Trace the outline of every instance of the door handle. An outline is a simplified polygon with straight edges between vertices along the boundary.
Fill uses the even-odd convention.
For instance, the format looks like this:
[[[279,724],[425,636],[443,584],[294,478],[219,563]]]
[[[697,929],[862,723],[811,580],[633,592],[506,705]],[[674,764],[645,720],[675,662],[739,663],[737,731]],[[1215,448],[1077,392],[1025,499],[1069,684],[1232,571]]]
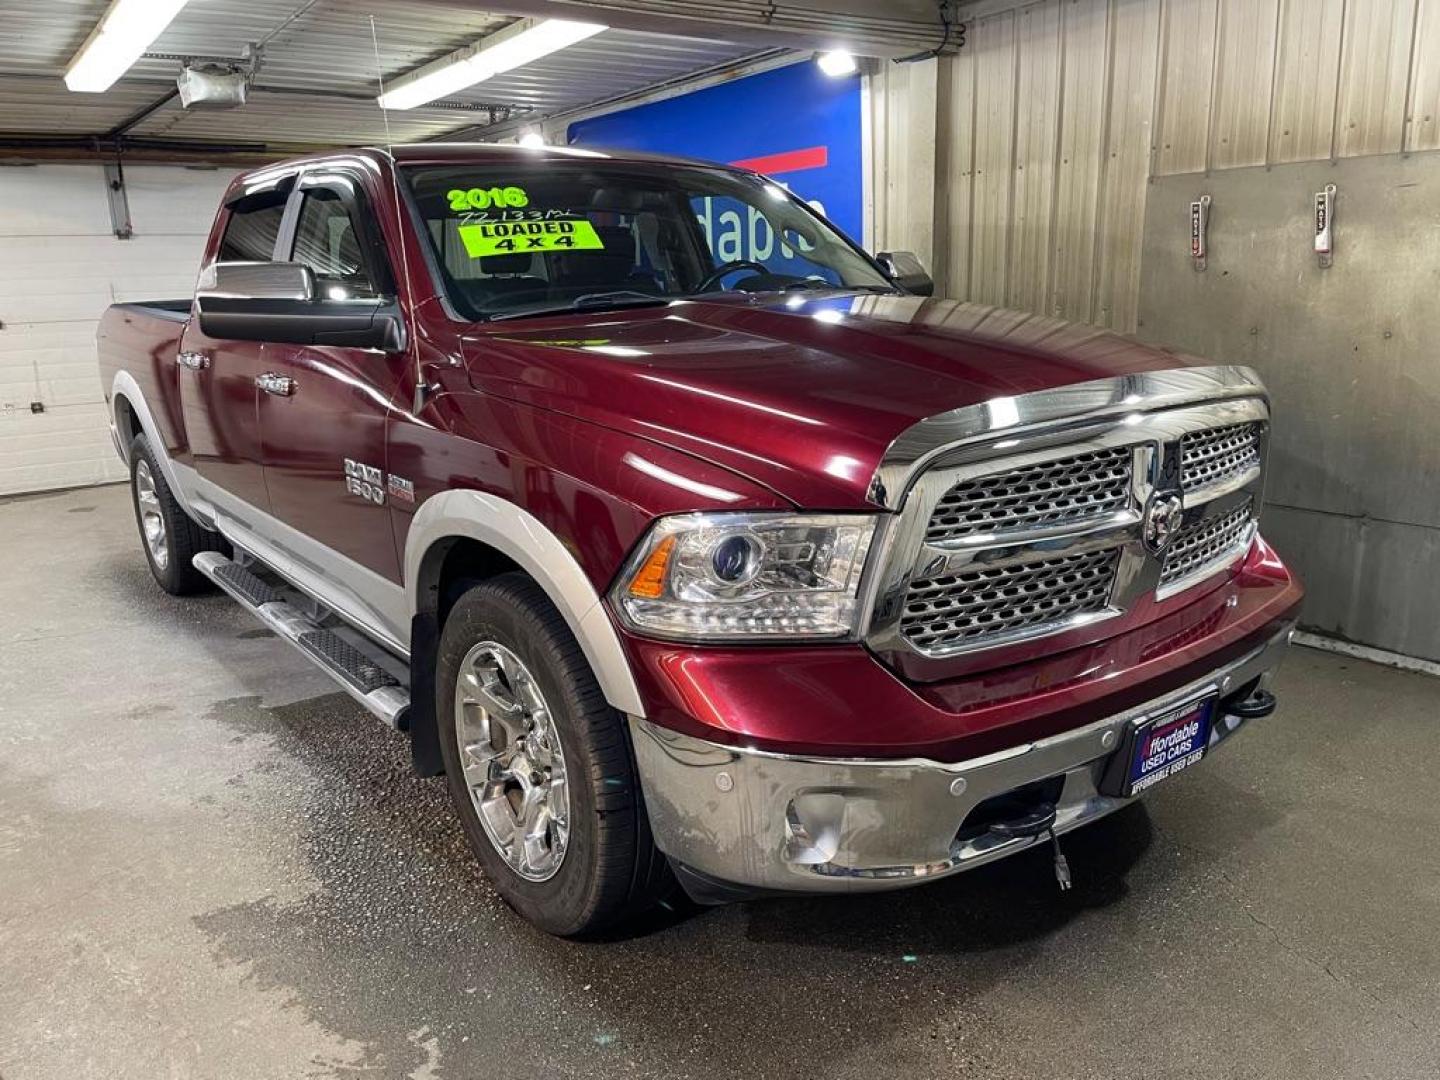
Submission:
[[[180,351],[177,356],[177,363],[185,368],[197,371],[210,367],[210,357],[205,353],[189,351]]]
[[[267,393],[278,396],[292,396],[296,389],[296,380],[273,372],[266,372],[256,377],[255,382],[256,386]]]

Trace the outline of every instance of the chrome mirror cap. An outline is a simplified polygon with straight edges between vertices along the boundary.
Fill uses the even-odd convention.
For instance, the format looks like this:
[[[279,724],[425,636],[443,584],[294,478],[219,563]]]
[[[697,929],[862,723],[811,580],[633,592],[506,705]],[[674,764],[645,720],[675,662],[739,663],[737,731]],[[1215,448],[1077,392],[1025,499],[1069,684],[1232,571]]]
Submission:
[[[236,262],[215,262],[203,269],[197,283],[196,292],[197,298],[286,300],[309,301],[315,299],[316,287],[313,270],[308,265],[292,262]]]

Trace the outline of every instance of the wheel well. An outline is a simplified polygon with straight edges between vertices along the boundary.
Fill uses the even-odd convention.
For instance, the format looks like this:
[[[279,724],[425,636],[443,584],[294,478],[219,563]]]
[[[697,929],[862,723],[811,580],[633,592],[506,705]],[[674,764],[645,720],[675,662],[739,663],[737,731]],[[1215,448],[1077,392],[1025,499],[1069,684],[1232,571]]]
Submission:
[[[128,399],[122,394],[115,397],[114,407],[116,427],[123,437],[123,448],[127,456],[130,444],[136,436],[142,434],[143,430],[137,415]]]
[[[413,767],[418,775],[429,776],[443,773],[435,699],[436,666],[441,628],[455,603],[467,588],[480,581],[520,569],[514,561],[494,547],[468,537],[449,537],[433,544],[425,553],[417,573],[417,610],[411,621],[411,702],[404,725],[410,730]]]
[[[517,563],[494,547],[469,537],[455,537],[437,542],[426,553],[420,566],[419,599],[421,609],[436,614],[438,626],[443,626],[449,612],[462,593],[473,584],[502,574],[522,570]]]

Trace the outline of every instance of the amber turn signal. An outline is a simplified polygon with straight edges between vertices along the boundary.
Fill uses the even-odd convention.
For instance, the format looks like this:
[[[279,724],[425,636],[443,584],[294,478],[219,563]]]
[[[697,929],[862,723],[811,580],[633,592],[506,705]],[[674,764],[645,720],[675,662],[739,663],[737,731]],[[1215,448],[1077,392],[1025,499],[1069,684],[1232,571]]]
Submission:
[[[672,535],[666,537],[657,545],[634,575],[628,587],[628,592],[631,596],[648,599],[657,599],[664,595],[665,576],[676,542],[676,537]]]

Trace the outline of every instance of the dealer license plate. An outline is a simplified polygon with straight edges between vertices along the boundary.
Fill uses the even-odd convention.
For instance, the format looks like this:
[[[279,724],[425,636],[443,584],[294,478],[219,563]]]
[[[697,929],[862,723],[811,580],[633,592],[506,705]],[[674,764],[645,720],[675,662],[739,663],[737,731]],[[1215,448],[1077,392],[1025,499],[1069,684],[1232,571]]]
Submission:
[[[1157,783],[1180,772],[1201,760],[1208,744],[1216,697],[1210,696],[1149,720],[1136,731],[1127,779],[1126,794],[1138,794]]]

